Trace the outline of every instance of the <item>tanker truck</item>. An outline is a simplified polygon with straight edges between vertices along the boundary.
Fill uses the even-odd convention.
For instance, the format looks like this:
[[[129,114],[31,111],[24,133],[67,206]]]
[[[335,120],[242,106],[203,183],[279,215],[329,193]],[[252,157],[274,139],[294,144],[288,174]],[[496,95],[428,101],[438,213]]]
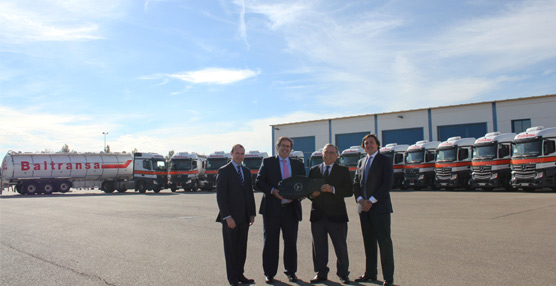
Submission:
[[[255,182],[255,180],[261,165],[264,158],[268,157],[268,153],[266,152],[260,152],[257,150],[253,150],[245,154],[245,157],[243,163],[246,167],[250,169],[251,173],[251,181],[254,189],[256,189]]]
[[[430,142],[427,140],[421,140],[410,146],[408,148],[405,154],[404,177],[404,184],[406,188],[410,187],[416,190],[419,190],[428,187],[432,189],[436,189],[435,172],[435,164],[436,150],[440,143],[439,141],[434,141]]]
[[[216,179],[217,173],[219,168],[225,165],[232,160],[231,154],[223,151],[218,151],[211,153],[208,157],[206,161],[206,167],[205,173],[207,182],[205,185],[205,189],[210,190],[215,189],[216,185]]]
[[[54,192],[67,192],[72,188],[90,188],[97,187],[107,193],[111,193],[115,191],[124,192],[129,189],[134,189],[142,193],[151,190],[158,192],[165,187],[167,173],[165,160],[163,156],[155,153],[136,153],[132,154],[120,153],[17,153],[10,150],[4,158],[2,164],[2,173],[0,185],[14,186],[17,192],[24,195],[31,195],[39,193],[50,194]]]
[[[472,176],[471,181],[472,187],[484,190],[493,190],[494,188],[503,187],[510,191],[512,188],[510,181],[511,177],[511,151],[512,143],[516,134],[510,133],[490,132],[475,141],[473,145],[472,170]]]
[[[340,157],[340,164],[341,164],[349,168],[350,175],[352,180],[354,179],[355,173],[357,167],[358,161],[362,158],[366,156],[365,150],[360,146],[352,146],[342,151]]]
[[[455,188],[460,188],[471,189],[471,171],[472,147],[476,140],[477,139],[472,137],[464,138],[460,136],[454,136],[439,144],[436,150],[435,172],[436,183],[437,187],[452,190]]]

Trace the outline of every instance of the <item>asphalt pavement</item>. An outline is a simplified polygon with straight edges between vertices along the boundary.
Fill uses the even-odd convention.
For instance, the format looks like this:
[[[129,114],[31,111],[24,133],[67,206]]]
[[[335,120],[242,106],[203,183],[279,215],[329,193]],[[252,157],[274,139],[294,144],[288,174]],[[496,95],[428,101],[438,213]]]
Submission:
[[[23,196],[6,192],[0,197],[0,285],[227,285],[220,224],[214,222],[218,212],[214,192],[175,193],[165,190],[157,194],[121,193],[105,194],[97,190],[75,190],[65,194]],[[394,211],[392,218],[392,232],[395,260],[395,285],[554,285],[556,276],[556,192],[480,192],[412,191],[392,191]],[[275,285],[310,285],[309,280],[314,276],[311,252],[311,238],[309,221],[310,201],[303,200],[304,217],[299,228],[298,247],[299,281],[291,284],[283,273],[282,257]],[[359,221],[353,198],[347,198],[350,217],[348,239],[351,279],[361,275],[364,270],[364,253]],[[245,276],[255,279],[257,285],[265,285],[262,267],[263,226],[260,214],[250,230]],[[336,259],[331,246],[329,282],[320,285],[342,285],[336,275]],[[352,285],[381,285],[377,283],[352,283]],[[257,211],[262,194],[256,193]]]

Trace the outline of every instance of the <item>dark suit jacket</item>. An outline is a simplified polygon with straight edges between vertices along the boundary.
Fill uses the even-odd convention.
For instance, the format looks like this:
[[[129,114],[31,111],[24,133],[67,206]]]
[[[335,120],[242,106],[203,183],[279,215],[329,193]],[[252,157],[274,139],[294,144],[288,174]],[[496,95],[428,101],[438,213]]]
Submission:
[[[242,223],[249,222],[251,216],[256,216],[256,209],[251,179],[250,170],[242,165],[245,184],[242,184],[241,180],[231,161],[218,170],[216,181],[216,185],[217,201],[219,209],[219,213],[217,217],[217,222],[221,222],[223,217],[224,218],[231,215],[236,223]]]
[[[312,200],[312,206],[310,218],[310,222],[318,221],[326,217],[328,221],[337,222],[347,222],[349,221],[344,198],[349,197],[353,195],[351,177],[347,167],[334,163],[329,175],[324,182],[335,187],[335,193],[322,193],[317,197]],[[325,168],[324,164],[319,164],[311,168],[309,175],[310,178],[322,178],[323,168]]]
[[[279,216],[282,207],[280,200],[270,193],[273,188],[277,188],[278,184],[282,179],[280,162],[278,156],[264,158],[260,168],[256,180],[256,185],[258,189],[264,192],[259,211],[259,213],[268,216]],[[290,159],[290,162],[292,171],[290,175],[293,176],[300,175],[305,176],[305,169],[303,163],[294,159]],[[298,220],[302,220],[301,202],[295,199],[293,202]]]
[[[393,169],[392,160],[388,157],[377,152],[370,169],[370,174],[367,179],[367,196],[365,196],[363,191],[364,187],[364,181],[363,181],[366,163],[368,156],[359,160],[355,175],[353,186],[354,194],[356,200],[360,196],[366,199],[370,198],[372,196],[377,199],[377,203],[374,203],[370,211],[371,214],[387,214],[393,212],[390,196],[390,191],[392,187],[393,179]]]

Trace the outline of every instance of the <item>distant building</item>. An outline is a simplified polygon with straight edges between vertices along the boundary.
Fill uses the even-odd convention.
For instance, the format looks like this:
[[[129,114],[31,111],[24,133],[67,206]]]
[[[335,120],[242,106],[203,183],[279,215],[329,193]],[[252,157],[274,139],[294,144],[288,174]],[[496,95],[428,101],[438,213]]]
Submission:
[[[356,145],[360,145],[362,137],[366,134],[371,133],[377,134],[383,147],[389,143],[412,144],[420,140],[443,141],[452,136],[472,137],[479,138],[488,132],[499,131],[503,133],[511,132],[518,133],[532,126],[556,127],[556,94],[547,95],[446,106],[372,114],[272,125],[272,146],[277,138],[281,136],[288,136],[294,139],[294,149],[304,152],[305,158],[309,158],[312,152],[330,142],[338,146],[340,151]]]

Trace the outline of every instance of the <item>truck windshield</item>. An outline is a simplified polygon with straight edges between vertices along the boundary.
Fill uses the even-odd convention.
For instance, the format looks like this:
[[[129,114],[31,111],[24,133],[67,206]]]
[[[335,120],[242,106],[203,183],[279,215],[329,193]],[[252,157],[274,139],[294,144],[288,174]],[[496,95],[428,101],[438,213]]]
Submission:
[[[309,167],[311,167],[322,163],[323,161],[322,157],[320,156],[314,156],[316,157],[311,157],[309,161]]]
[[[518,157],[532,157],[537,156],[541,154],[542,146],[540,139],[535,141],[523,142],[515,143],[513,147],[513,156]]]
[[[257,157],[255,158],[245,158],[243,162],[244,165],[251,170],[257,170],[259,169],[262,162],[262,157]]]
[[[160,170],[165,171],[167,170],[166,163],[164,160],[158,160],[154,162],[155,170]]]
[[[393,156],[394,152],[392,151],[386,151],[382,152],[379,152],[382,154],[388,157],[393,158]]]
[[[496,146],[497,145],[493,144],[491,145],[477,146],[473,147],[473,159],[491,159],[496,158],[497,150]]]
[[[457,156],[456,148],[451,148],[449,149],[442,149],[438,151],[437,156],[437,162],[451,162],[456,160]]]
[[[207,168],[205,169],[210,170],[216,170],[223,166],[228,162],[227,158],[208,158],[206,162]]]
[[[356,166],[361,156],[360,154],[345,154],[347,155],[342,155],[340,158],[340,164],[344,165],[345,166]],[[321,160],[322,162],[322,159]]]
[[[412,164],[419,163],[423,162],[424,156],[424,151],[416,151],[412,152],[407,152],[405,161],[407,162],[405,163]]]
[[[172,159],[170,163],[170,170],[190,170],[191,168],[191,159]]]

